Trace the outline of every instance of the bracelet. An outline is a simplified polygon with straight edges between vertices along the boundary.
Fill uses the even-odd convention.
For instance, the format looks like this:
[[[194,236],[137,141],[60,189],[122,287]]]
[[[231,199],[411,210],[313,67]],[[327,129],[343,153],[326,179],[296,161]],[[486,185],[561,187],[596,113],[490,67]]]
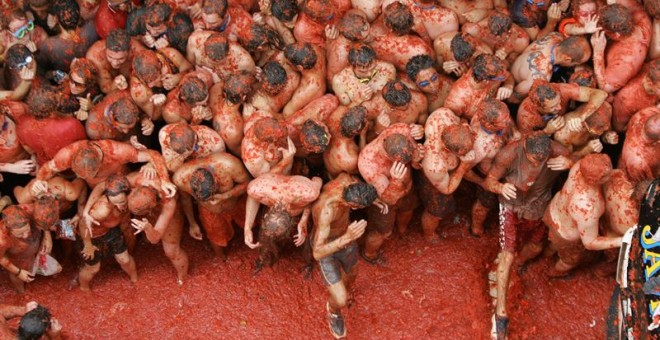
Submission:
[[[19,270],[16,274],[16,276],[19,276],[22,271],[22,270],[20,267]]]

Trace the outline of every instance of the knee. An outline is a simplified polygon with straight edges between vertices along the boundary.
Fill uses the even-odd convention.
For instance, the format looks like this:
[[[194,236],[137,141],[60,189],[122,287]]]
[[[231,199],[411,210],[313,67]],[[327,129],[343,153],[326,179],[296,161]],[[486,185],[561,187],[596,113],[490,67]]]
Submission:
[[[335,307],[339,309],[346,307],[348,300],[346,292],[342,292],[334,295],[334,301],[336,305]]]
[[[121,265],[125,265],[130,263],[132,258],[128,253],[129,252],[124,252],[124,253],[116,255],[115,258],[117,262]]]
[[[178,244],[167,244],[163,243],[163,249],[165,254],[170,260],[174,260],[182,255],[183,251]]]
[[[96,263],[98,264],[90,265],[86,264],[83,268],[83,270],[87,271],[88,273],[95,274],[99,272],[100,270],[100,263]]]

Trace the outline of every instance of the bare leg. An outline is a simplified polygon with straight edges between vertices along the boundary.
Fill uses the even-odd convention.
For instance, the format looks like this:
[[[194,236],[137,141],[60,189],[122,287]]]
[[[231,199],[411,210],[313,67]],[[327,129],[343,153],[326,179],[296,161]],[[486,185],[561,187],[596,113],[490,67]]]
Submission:
[[[133,283],[137,282],[138,278],[135,261],[133,257],[126,250],[125,252],[118,254],[114,256],[116,260],[120,265],[123,270],[129,275],[130,279]]]
[[[24,294],[25,290],[25,284],[26,283],[21,280],[15,275],[8,273],[9,278],[11,283],[15,290],[18,294]]]
[[[177,282],[180,286],[188,278],[189,260],[186,252],[182,249],[178,243],[169,243],[163,242],[163,248],[165,255],[169,258],[177,273]]]
[[[423,232],[424,238],[428,241],[432,243],[436,243],[439,241],[439,237],[436,233],[436,230],[440,223],[441,219],[431,214],[425,209],[421,217],[421,221]]]
[[[540,244],[530,243],[526,243],[523,247],[518,256],[516,260],[518,266],[522,266],[528,261],[538,256],[543,250],[543,246]]]
[[[404,234],[411,221],[413,216],[414,210],[409,210],[411,211],[400,211],[397,213],[396,220],[397,229],[401,235]]]
[[[329,298],[328,300],[330,312],[336,314],[340,313],[341,309],[345,307],[347,303],[348,297],[347,289],[342,281],[339,282],[328,287],[329,294]]]
[[[481,236],[484,232],[484,223],[486,219],[490,209],[482,205],[479,200],[477,200],[473,205],[471,213],[472,218],[471,229],[472,234],[476,236]]]
[[[371,231],[367,234],[365,243],[364,256],[368,259],[376,259],[378,255],[378,252],[388,235],[387,236],[382,234],[377,231]]]
[[[90,291],[90,283],[93,278],[99,271],[101,266],[99,261],[99,263],[93,265],[83,264],[83,267],[80,269],[79,276],[80,289],[83,291]]]
[[[507,316],[506,307],[506,295],[508,288],[510,275],[510,271],[514,260],[514,253],[507,251],[502,251],[499,262],[497,272],[497,301],[496,314],[499,316]]]
[[[216,257],[220,257],[223,261],[226,261],[226,258],[225,247],[218,245],[215,244],[211,242],[210,244],[213,251]]]

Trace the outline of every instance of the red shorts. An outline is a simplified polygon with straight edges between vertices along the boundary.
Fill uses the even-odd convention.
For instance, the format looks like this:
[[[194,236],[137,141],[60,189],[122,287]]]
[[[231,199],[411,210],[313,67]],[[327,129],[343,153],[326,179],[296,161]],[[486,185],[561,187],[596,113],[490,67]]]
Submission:
[[[232,223],[232,221],[241,227],[244,225],[245,219],[245,206],[246,200],[244,196],[238,201],[233,209],[220,213],[215,213],[208,210],[201,206],[199,206],[199,211],[200,221],[210,241],[215,245],[223,247],[226,247],[228,243],[234,236],[234,229]]]
[[[529,220],[518,217],[516,213],[500,204],[500,237],[499,239],[502,250],[513,252],[517,252],[527,243],[531,243],[540,244],[546,239],[547,229],[545,225],[541,219],[537,220]]]

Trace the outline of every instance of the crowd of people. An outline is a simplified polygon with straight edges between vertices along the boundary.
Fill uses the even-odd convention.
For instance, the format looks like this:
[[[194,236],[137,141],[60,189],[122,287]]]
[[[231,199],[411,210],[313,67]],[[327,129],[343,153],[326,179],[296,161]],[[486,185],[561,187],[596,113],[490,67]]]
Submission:
[[[35,278],[35,261],[50,253],[54,244],[80,255],[80,269],[73,283],[86,292],[104,259],[114,258],[133,283],[139,279],[133,254],[137,236],[162,246],[181,286],[188,280],[189,259],[180,244],[184,235],[209,244],[220,258],[239,227],[247,246],[260,252],[254,271],[277,262],[282,244],[292,241],[310,265],[316,261],[329,294],[326,307],[330,331],[336,339],[347,335],[342,309],[348,306],[360,256],[369,265],[384,265],[382,246],[394,231],[404,233],[415,212],[421,212],[422,231],[427,242],[438,243],[437,227],[458,210],[453,194],[459,186],[469,186],[474,193],[469,230],[474,237],[482,235],[490,211],[499,212],[499,248],[496,271],[486,272],[497,288],[493,321],[494,337],[505,339],[508,324],[506,295],[511,271],[544,252],[557,252],[557,261],[549,276],[560,277],[597,256],[612,268],[625,231],[637,223],[640,201],[650,181],[660,176],[660,3],[656,0],[172,0],[5,0],[1,3],[0,60],[3,65],[0,96],[0,172],[20,175],[6,175],[0,227],[0,263],[17,293]],[[5,308],[4,318],[46,310],[33,304]]]

